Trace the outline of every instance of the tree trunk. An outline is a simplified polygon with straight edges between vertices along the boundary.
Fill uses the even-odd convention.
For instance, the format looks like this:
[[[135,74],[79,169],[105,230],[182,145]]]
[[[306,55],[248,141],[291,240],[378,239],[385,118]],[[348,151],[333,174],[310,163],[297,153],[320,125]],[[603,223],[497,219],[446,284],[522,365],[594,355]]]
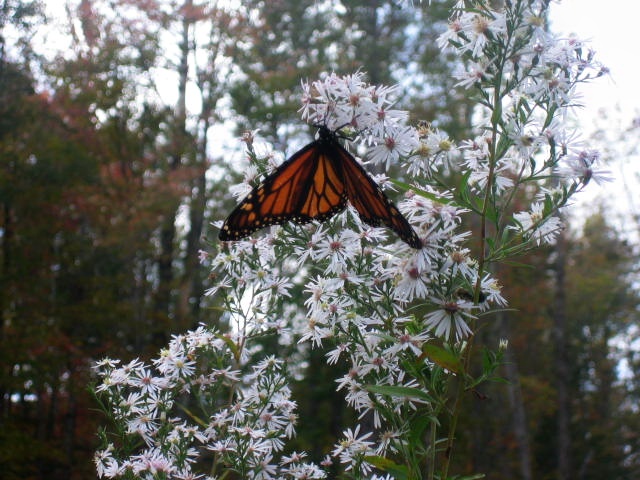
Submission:
[[[531,448],[529,438],[529,431],[520,382],[520,378],[517,361],[512,349],[508,348],[505,353],[505,374],[508,381],[507,388],[507,393],[512,413],[511,424],[510,426],[517,445],[517,454],[519,461],[520,478],[523,480],[532,480],[532,471]],[[510,327],[508,315],[504,312],[498,312],[496,319],[499,329],[499,337],[508,339],[512,337]]]
[[[68,393],[68,400],[63,418],[62,433],[63,437],[62,439],[63,451],[66,457],[64,462],[62,462],[65,467],[67,478],[70,478],[72,473],[72,466],[76,465],[75,458],[76,446],[76,421],[78,417],[78,406],[75,391],[75,387],[72,380],[67,383]]]
[[[157,259],[158,273],[158,285],[155,297],[155,303],[154,307],[156,314],[152,319],[153,325],[153,344],[160,345],[166,343],[168,336],[167,329],[169,328],[168,319],[170,317],[171,303],[171,294],[173,286],[173,263],[175,231],[175,210],[172,212],[167,212],[163,223],[161,227],[159,248],[161,249]]]
[[[176,232],[175,221],[179,205],[172,203],[168,209],[165,218],[160,234],[160,253],[158,261],[159,282],[156,300],[156,312],[160,315],[170,319],[172,313],[176,314],[173,318],[174,322],[167,322],[168,329],[172,330],[181,323],[179,316],[181,312],[177,309],[173,313],[171,309],[171,295],[175,286],[174,281],[173,263],[175,256],[175,242]],[[169,170],[174,171],[180,167],[185,150],[186,144],[186,90],[188,78],[188,58],[190,50],[190,30],[193,22],[185,17],[183,21],[182,39],[180,45],[181,56],[178,71],[179,76],[178,97],[176,107]],[[163,343],[168,339],[166,328],[157,332],[160,338],[155,339]],[[185,0],[184,11],[189,12],[192,5],[192,0]]]
[[[570,375],[567,330],[565,273],[566,251],[566,242],[563,232],[558,237],[553,265],[553,269],[555,276],[555,294],[553,304],[553,336],[555,349],[554,362],[554,369],[556,373],[557,407],[557,461],[558,465],[557,476],[559,480],[569,480],[571,476],[570,427],[569,380]]]
[[[11,222],[11,211],[7,202],[3,203],[3,223],[2,227],[3,235],[0,236],[0,241],[2,245],[2,269],[0,272],[0,345],[5,345],[5,327],[8,323],[4,316],[9,313],[6,299],[10,298],[9,290],[10,286],[9,278],[11,266],[10,262],[11,256],[11,245],[13,233],[13,228]],[[8,387],[0,382],[0,428],[4,423],[5,419],[9,417],[10,409],[10,393]],[[0,378],[3,380],[10,378],[13,365],[3,365]]]
[[[198,274],[199,268],[199,250],[203,229],[206,200],[206,180],[205,175],[206,169],[204,169],[195,180],[192,192],[189,214],[189,230],[187,235],[183,261],[184,270],[179,287],[179,295],[177,309],[177,320],[182,327],[192,328],[198,323],[197,316],[202,291],[201,280]],[[184,325],[187,319],[191,320],[192,325]]]
[[[519,380],[519,374],[516,360],[508,349],[506,356],[505,366],[506,376],[509,381],[507,388],[512,411],[512,431],[517,443],[520,474],[522,480],[532,480],[531,458],[528,427],[526,413],[524,406]],[[501,323],[506,324],[506,322]]]

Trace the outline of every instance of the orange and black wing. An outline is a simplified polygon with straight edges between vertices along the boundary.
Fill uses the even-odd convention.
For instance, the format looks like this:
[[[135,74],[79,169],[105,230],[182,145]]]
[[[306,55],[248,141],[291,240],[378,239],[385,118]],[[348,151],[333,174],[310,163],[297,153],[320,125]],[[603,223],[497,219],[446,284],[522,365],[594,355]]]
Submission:
[[[336,152],[331,157],[339,157],[341,162],[344,181],[348,199],[358,212],[362,220],[368,224],[374,226],[386,225],[398,234],[400,238],[413,248],[418,249],[422,248],[422,242],[410,224],[379,186],[356,160],[337,142],[332,145]]]
[[[332,150],[323,140],[316,140],[297,152],[274,171],[235,208],[223,225],[218,237],[223,241],[240,239],[249,235],[255,231],[268,226],[293,221],[297,223],[306,223],[312,220],[322,221],[332,216],[346,207],[347,197],[345,185],[340,167],[330,157]]]

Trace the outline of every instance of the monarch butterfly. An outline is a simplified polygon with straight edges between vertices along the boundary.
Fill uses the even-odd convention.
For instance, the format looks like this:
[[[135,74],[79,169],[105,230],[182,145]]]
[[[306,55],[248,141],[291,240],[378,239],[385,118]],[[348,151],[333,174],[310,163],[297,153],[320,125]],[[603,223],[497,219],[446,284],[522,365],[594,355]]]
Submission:
[[[290,221],[301,224],[315,220],[322,221],[345,209],[348,200],[354,206],[362,220],[371,226],[378,226],[382,223],[396,232],[402,240],[415,249],[423,248],[421,240],[403,215],[363,168],[345,148],[340,145],[334,132],[322,125],[317,139],[295,153],[272,173],[241,202],[231,213],[220,230],[219,238],[224,241],[240,239],[261,228]]]

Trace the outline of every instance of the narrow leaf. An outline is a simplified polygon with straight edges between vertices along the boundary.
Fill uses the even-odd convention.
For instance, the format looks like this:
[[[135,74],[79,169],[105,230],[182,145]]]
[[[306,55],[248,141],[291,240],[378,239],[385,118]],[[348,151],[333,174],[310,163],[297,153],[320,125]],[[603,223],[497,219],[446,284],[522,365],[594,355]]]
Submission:
[[[368,385],[364,387],[368,392],[402,398],[416,398],[428,401],[432,400],[431,396],[424,391],[417,388],[397,386],[381,385]]]
[[[390,182],[404,191],[412,190],[421,197],[426,198],[437,203],[451,205],[456,205],[455,201],[451,199],[444,198],[438,195],[419,188],[404,182],[390,178]]]
[[[454,354],[442,348],[432,344],[425,344],[422,349],[425,356],[434,363],[454,373],[459,374],[463,372],[463,364]]]
[[[391,475],[397,480],[404,480],[408,479],[408,471],[406,466],[398,464],[384,457],[378,456],[366,456],[365,459],[366,462],[374,466],[378,469]]]

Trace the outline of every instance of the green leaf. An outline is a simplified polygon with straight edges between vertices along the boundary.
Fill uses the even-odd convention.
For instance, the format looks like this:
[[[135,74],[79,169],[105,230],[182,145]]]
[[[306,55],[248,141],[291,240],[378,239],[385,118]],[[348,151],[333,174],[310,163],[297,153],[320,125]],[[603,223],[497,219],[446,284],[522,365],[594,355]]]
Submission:
[[[436,194],[419,188],[398,180],[390,179],[390,182],[404,191],[412,190],[421,197],[426,198],[437,203],[449,205],[457,205],[455,201],[451,199],[444,198]]]
[[[239,358],[239,351],[237,346],[231,338],[227,336],[220,334],[216,333],[214,336],[219,339],[223,341],[228,347],[233,354],[235,358]]]
[[[409,438],[411,442],[421,442],[422,440],[423,434],[426,429],[431,423],[434,423],[440,427],[440,423],[437,417],[432,415],[422,414],[412,419],[410,423],[410,431]],[[417,445],[418,443],[414,443]]]
[[[186,413],[188,417],[192,419],[195,423],[199,424],[201,427],[206,428],[209,424],[203,420],[189,409],[185,406],[180,403],[178,403],[178,407],[184,412]]]
[[[395,479],[399,480],[403,480],[408,479],[408,470],[406,466],[398,464],[384,457],[378,456],[365,456],[365,461],[370,464],[374,466],[378,469],[384,472],[391,474]]]
[[[406,398],[417,398],[431,402],[432,401],[432,397],[424,391],[418,388],[396,386],[380,385],[368,385],[364,387],[368,392],[395,397]]]
[[[497,223],[497,217],[498,213],[496,209],[491,206],[489,206],[486,211],[486,217],[489,222],[493,223]]]
[[[476,480],[485,478],[487,477],[483,474],[471,474],[473,475],[468,475],[462,476],[456,475],[452,477],[448,477],[448,479],[446,480]]]
[[[484,347],[482,358],[483,368],[483,372],[487,373],[493,371],[495,368],[495,356],[492,351]]]
[[[459,358],[452,353],[438,346],[431,344],[425,344],[422,349],[425,356],[434,363],[454,373],[459,374],[463,372],[464,368],[462,363]]]
[[[513,260],[509,260],[507,259],[502,262],[503,264],[511,266],[515,268],[523,268],[531,270],[535,268],[535,266],[533,265],[520,262]]]

